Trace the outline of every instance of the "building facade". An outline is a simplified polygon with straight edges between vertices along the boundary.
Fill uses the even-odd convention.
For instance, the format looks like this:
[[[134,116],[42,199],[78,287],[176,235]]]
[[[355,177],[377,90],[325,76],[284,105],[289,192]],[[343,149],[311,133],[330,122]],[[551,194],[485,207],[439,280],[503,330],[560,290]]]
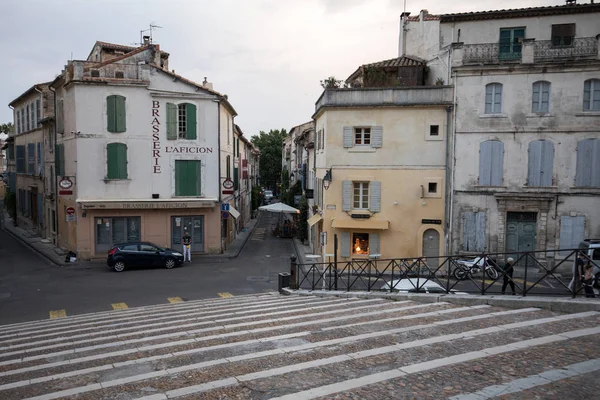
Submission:
[[[416,17],[403,13],[401,20],[400,51],[429,60],[429,81],[451,82],[455,88],[455,115],[451,138],[454,162],[449,243],[452,253],[505,252],[576,248],[583,238],[600,237],[600,81],[600,4],[571,4],[561,6],[440,15],[433,15],[424,10]],[[553,252],[539,255],[551,265]]]
[[[221,192],[222,182],[219,159],[220,139],[228,127],[219,122],[226,118],[232,121],[236,112],[224,96],[214,91],[209,83],[198,84],[168,70],[168,53],[161,51],[159,45],[147,41],[143,46],[134,48],[101,42],[96,43],[87,60],[69,62],[65,69],[50,85],[55,92],[55,149],[56,155],[58,243],[64,249],[77,251],[81,258],[103,257],[114,243],[141,240],[179,249],[184,232],[192,235],[192,253],[218,253],[223,251],[221,232]]]

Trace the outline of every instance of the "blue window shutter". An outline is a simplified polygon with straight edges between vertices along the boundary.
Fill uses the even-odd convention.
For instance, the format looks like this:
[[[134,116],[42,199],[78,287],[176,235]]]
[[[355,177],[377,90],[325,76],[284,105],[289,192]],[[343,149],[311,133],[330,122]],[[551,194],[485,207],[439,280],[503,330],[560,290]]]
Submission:
[[[553,168],[554,149],[554,145],[551,141],[543,140],[542,143],[541,160],[540,185],[545,187],[552,186]]]
[[[371,129],[371,147],[376,148],[381,148],[383,139],[382,140],[383,132],[383,127],[381,126],[373,126]]]
[[[380,235],[378,234],[369,234],[369,254],[380,254]]]
[[[40,123],[41,105],[40,99],[37,99],[36,102],[36,126],[39,127],[40,125]]]
[[[541,82],[536,82],[533,84],[532,97],[532,111],[533,113],[541,111],[540,110],[540,90]]]
[[[353,183],[352,181],[346,180],[342,182],[342,211],[350,211],[352,208]]]
[[[541,173],[542,143],[540,140],[529,143],[528,153],[528,174],[527,185],[533,187],[541,186]]]
[[[485,90],[486,88],[485,99],[485,114],[489,114],[492,113],[493,97],[493,89],[492,84],[487,84]]]
[[[548,82],[543,81],[545,82],[541,82],[541,106],[540,111],[543,112],[549,112],[550,89],[551,84]]]
[[[16,148],[16,172],[19,173],[25,173],[26,171],[26,161],[25,146],[23,145],[17,145]]]
[[[496,83],[492,85],[494,85],[495,94],[494,92],[494,108],[493,112],[496,113],[501,113],[502,111],[501,103],[502,101],[502,84]]]
[[[343,147],[345,148],[349,148],[353,147],[354,141],[354,132],[353,127],[344,126],[343,131]]]
[[[569,216],[561,216],[560,225],[560,249],[570,250],[578,248],[580,241],[584,240],[585,222],[585,216],[577,216],[573,217]],[[565,255],[569,253],[569,251],[560,252],[561,255]]]
[[[176,140],[178,136],[178,106],[172,103],[167,103],[167,140]]]
[[[503,179],[503,169],[504,147],[503,143],[499,141],[491,141],[491,172],[490,176],[491,182],[489,183],[493,186],[501,186]]]
[[[479,185],[484,186],[491,186],[492,164],[492,145],[491,141],[485,141],[480,144],[479,177]]]
[[[37,144],[37,149],[38,175],[41,176],[43,175],[43,149],[42,144],[43,143],[39,142]]]
[[[592,158],[590,163],[591,175],[591,183],[592,187],[600,187],[600,139],[594,139],[593,143]],[[597,95],[600,97],[600,90]]]
[[[576,180],[576,187],[600,187],[600,171],[597,170],[600,168],[600,139],[585,139],[580,141],[577,146],[577,157]]]
[[[27,174],[33,175],[35,174],[35,170],[36,144],[34,143],[28,143],[27,146]]]
[[[475,251],[481,251],[481,252],[486,250],[486,242],[485,238],[486,228],[486,213],[482,211],[475,213]]]
[[[341,232],[340,249],[340,253],[342,257],[350,257],[350,249],[351,245],[350,240],[350,233],[348,232],[343,231]]]
[[[475,225],[475,213],[471,212],[463,212],[462,216],[463,222],[463,250],[468,251],[475,251],[475,232],[476,234]]]
[[[381,212],[381,181],[371,181],[369,184],[369,193],[370,197],[369,202],[369,210],[372,212]]]

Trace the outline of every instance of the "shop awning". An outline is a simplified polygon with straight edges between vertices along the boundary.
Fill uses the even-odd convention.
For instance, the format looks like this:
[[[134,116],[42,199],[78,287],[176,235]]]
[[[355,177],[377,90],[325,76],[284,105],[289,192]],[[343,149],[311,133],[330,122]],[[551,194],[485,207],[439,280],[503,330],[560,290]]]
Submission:
[[[389,227],[389,221],[385,220],[365,219],[334,219],[332,223],[332,228],[349,229],[360,229],[383,230],[387,230]]]
[[[229,205],[229,213],[233,218],[237,219],[240,215],[239,211],[234,208],[233,206]]]
[[[321,220],[322,220],[322,216],[319,214],[315,214],[307,220],[309,227],[311,227],[317,223]]]

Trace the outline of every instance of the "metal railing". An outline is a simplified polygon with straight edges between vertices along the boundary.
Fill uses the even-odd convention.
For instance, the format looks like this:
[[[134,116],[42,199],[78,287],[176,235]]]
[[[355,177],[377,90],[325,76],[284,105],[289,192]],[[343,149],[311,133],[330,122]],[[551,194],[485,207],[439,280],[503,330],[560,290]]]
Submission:
[[[364,259],[339,262],[320,262],[300,264],[292,256],[290,286],[294,289],[344,291],[441,293],[500,294],[513,283],[517,295],[525,296],[530,295],[573,296],[585,294],[580,281],[572,280],[574,264],[578,249],[559,250],[512,253],[482,253],[474,257],[492,261],[485,263],[485,267],[471,270],[464,274],[456,274],[457,269],[465,269],[465,256],[459,256],[383,259]],[[515,260],[514,272],[510,274],[492,260],[504,260],[512,256]],[[600,265],[586,258],[584,262],[590,262],[598,272]],[[548,255],[555,256],[552,266],[547,265]],[[486,267],[495,270],[487,274]]]
[[[534,61],[542,61],[572,59],[588,57],[594,57],[598,55],[598,50],[597,39],[594,37],[583,37],[581,38],[574,38],[572,44],[567,46],[563,45],[558,46],[553,44],[551,40],[541,41],[534,41]]]
[[[521,61],[521,52],[501,52],[499,43],[486,43],[484,44],[480,44],[464,45],[463,50],[463,63],[468,64],[476,63],[495,64],[506,61]]]

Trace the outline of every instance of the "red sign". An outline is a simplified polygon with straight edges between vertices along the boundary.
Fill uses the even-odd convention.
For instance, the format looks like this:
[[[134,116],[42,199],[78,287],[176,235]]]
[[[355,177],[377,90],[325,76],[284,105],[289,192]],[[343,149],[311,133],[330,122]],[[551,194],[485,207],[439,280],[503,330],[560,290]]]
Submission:
[[[72,195],[73,193],[73,191],[71,190],[59,190],[59,195]]]
[[[69,215],[74,215],[75,213],[75,208],[73,207],[67,207],[66,210],[66,214]]]
[[[223,189],[222,194],[233,194],[234,191],[232,190],[224,190]]]
[[[228,219],[229,213],[225,211],[224,211],[220,214],[222,214],[222,219]]]

